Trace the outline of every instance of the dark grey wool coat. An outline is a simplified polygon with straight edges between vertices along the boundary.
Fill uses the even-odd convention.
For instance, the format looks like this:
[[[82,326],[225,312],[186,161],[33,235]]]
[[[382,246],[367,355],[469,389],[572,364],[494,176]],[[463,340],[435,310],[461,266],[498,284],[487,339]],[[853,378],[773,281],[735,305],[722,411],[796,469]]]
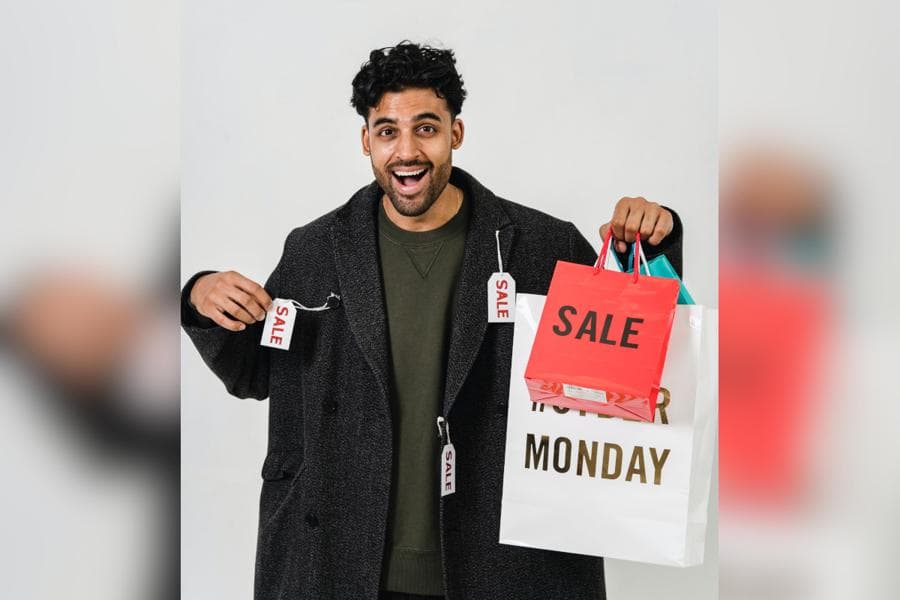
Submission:
[[[261,323],[236,334],[220,328],[194,310],[186,300],[197,273],[182,289],[182,324],[203,358],[233,396],[270,400],[268,453],[263,466],[255,581],[255,600],[375,600],[378,594],[386,532],[392,468],[391,365],[377,244],[376,206],[383,193],[375,182],[357,192],[345,205],[289,233],[281,259],[265,286],[271,296],[295,299],[307,306],[320,306],[332,291],[342,297],[332,310],[298,313],[290,351],[260,347]],[[497,266],[495,231],[499,229],[503,264],[516,280],[518,292],[545,294],[557,259],[592,264],[597,255],[574,225],[498,197],[460,169],[454,167],[451,178],[471,199],[471,218],[453,313],[443,406],[457,453],[457,491],[440,502],[440,526],[445,596],[450,600],[595,600],[605,597],[603,561],[599,558],[498,544],[513,324],[487,324],[485,285]],[[680,270],[680,222],[663,247]],[[437,486],[439,456],[422,458],[434,461]]]

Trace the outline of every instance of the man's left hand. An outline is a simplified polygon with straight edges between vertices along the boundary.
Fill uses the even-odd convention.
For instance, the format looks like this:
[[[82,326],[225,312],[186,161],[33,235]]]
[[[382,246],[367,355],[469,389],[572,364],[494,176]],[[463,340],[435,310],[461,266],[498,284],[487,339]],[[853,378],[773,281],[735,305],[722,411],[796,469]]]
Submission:
[[[611,221],[599,227],[600,239],[604,238],[609,228],[612,227],[617,252],[627,252],[627,244],[634,241],[639,230],[642,239],[655,246],[662,242],[672,231],[674,226],[674,221],[671,213],[657,203],[648,201],[642,197],[623,197],[617,202]]]

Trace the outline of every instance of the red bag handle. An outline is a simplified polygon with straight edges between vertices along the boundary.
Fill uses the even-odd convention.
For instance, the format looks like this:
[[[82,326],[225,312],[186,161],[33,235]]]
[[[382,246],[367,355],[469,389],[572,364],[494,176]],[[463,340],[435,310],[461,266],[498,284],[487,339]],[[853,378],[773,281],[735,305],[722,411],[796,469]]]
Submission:
[[[594,267],[594,275],[605,269],[605,263],[612,239],[612,229],[610,226],[604,238],[600,253]],[[642,251],[639,230],[636,234],[634,253],[633,278],[633,282],[636,283],[639,275],[639,261]]]

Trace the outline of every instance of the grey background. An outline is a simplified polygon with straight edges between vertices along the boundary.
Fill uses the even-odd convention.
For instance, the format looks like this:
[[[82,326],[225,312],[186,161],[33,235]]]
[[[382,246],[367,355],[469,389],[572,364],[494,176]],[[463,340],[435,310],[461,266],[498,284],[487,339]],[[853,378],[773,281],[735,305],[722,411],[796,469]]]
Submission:
[[[172,279],[176,250],[180,159],[179,102],[180,7],[177,0],[36,0],[0,3],[0,194],[3,208],[0,238],[0,310],[5,326],[7,304],[28,290],[33,277],[89,272],[114,289],[136,294],[149,301],[170,293],[161,277]],[[72,414],[58,410],[59,400],[42,377],[15,360],[12,342],[4,337],[0,357],[0,469],[5,481],[0,500],[0,597],[27,600],[54,598],[102,600],[143,600],[159,578],[159,554],[169,525],[157,471],[129,454],[112,456],[113,446],[93,447]],[[177,333],[174,310],[161,326],[161,339],[150,340],[159,363],[152,379],[166,391],[166,403],[120,406],[133,417],[166,418],[177,411]],[[63,293],[56,300],[67,318],[80,319]],[[126,356],[146,347],[147,335],[127,348]],[[152,314],[137,327],[145,333],[155,327]]]
[[[353,192],[372,180],[371,165],[359,148],[360,119],[349,105],[350,81],[372,48],[391,45],[405,38],[454,48],[469,95],[461,115],[466,125],[466,139],[453,159],[497,194],[574,222],[595,244],[599,225],[609,220],[615,202],[624,195],[640,195],[676,208],[685,222],[685,280],[698,302],[716,306],[717,89],[716,6],[714,2],[574,3],[554,7],[496,2],[423,3],[390,5],[343,1],[312,5],[283,1],[260,3],[200,0],[184,5],[182,107],[182,281],[200,269],[232,269],[263,282],[278,260],[286,233],[346,201]],[[266,445],[266,404],[231,398],[202,362],[186,336],[182,335],[182,586],[184,599],[243,599],[251,597],[261,465]],[[608,560],[607,580],[610,599],[717,598],[716,521],[713,514],[703,567],[679,569]]]

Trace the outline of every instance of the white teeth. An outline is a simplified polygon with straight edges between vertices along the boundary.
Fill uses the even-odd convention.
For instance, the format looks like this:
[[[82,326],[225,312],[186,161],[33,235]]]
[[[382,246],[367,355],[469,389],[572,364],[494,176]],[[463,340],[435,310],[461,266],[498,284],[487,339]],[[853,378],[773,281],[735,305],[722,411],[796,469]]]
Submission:
[[[404,172],[400,171],[394,171],[394,174],[400,177],[416,176],[425,172],[425,169],[421,169],[417,171]]]

